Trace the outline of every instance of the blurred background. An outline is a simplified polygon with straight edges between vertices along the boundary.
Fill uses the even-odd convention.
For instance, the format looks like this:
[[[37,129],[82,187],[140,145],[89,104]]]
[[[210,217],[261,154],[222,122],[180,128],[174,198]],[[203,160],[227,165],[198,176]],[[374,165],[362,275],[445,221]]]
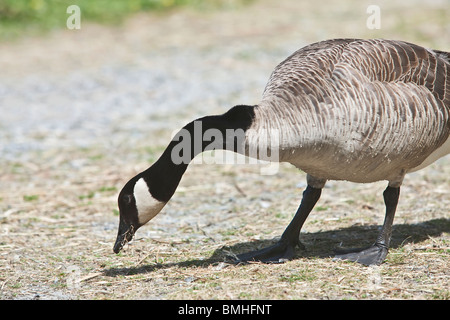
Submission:
[[[110,148],[133,137],[133,144],[149,144],[148,137],[152,130],[167,129],[182,125],[193,117],[207,113],[222,112],[237,103],[256,104],[274,67],[289,54],[308,43],[336,37],[386,38],[399,39],[442,50],[450,50],[450,0],[380,1],[309,1],[287,0],[276,1],[260,0],[136,0],[129,1],[111,0],[0,0],[0,103],[2,110],[0,121],[0,150],[3,159],[20,159],[26,150],[44,150],[49,148],[86,147],[96,143]],[[79,29],[68,29],[73,20],[68,7],[74,4],[80,8]]]

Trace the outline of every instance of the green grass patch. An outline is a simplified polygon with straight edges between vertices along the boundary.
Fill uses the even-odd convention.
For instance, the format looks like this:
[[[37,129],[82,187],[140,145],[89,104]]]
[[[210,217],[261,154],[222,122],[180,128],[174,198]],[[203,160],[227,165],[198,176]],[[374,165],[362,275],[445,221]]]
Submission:
[[[281,276],[279,280],[284,281],[291,283],[299,281],[304,281],[308,282],[316,280],[316,276],[313,271],[312,271],[308,269],[304,269],[291,274]]]
[[[83,23],[88,21],[116,25],[121,23],[125,18],[134,13],[146,11],[152,11],[163,12],[174,8],[183,7],[189,7],[202,10],[220,9],[245,5],[254,0],[142,0],[130,0],[128,1],[118,0],[7,0],[2,0],[0,3],[0,40],[8,40],[17,38],[25,34],[36,34],[55,29],[59,29],[66,28],[67,19],[71,16],[72,12],[67,13],[67,8],[72,5],[76,5],[80,8],[81,18],[81,28]]]
[[[23,198],[24,201],[28,202],[35,201],[39,199],[39,196],[37,195],[24,195]]]

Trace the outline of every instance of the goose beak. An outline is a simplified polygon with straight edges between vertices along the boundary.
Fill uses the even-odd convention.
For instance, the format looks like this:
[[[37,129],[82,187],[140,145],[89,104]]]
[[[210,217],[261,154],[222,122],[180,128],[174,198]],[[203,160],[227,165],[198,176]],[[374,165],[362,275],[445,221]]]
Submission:
[[[131,241],[135,232],[135,229],[133,225],[129,225],[124,222],[121,220],[119,224],[119,228],[117,237],[113,249],[114,253],[119,253],[123,247],[127,242]]]

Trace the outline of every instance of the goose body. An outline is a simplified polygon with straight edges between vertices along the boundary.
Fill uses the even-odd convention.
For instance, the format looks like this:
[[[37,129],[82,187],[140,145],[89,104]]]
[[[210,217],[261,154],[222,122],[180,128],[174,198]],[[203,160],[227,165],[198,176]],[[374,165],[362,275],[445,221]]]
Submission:
[[[271,247],[238,256],[240,260],[283,261],[293,257],[301,227],[317,201],[327,180],[345,180],[361,183],[388,180],[388,186],[383,194],[386,205],[386,218],[381,232],[374,245],[367,248],[342,254],[337,257],[367,264],[379,264],[384,260],[389,246],[392,224],[402,182],[405,174],[422,168],[450,153],[450,53],[428,49],[407,42],[388,40],[334,39],[311,44],[295,52],[277,66],[271,75],[258,106],[235,106],[223,115],[202,117],[186,125],[183,130],[191,135],[205,134],[209,129],[224,134],[230,130],[243,132],[242,139],[224,140],[214,145],[214,149],[227,149],[260,159],[274,161],[273,154],[277,155],[275,161],[288,162],[307,173],[307,186],[297,213],[277,244]],[[156,163],[130,180],[124,187],[119,196],[120,224],[114,251],[118,252],[140,226],[144,225],[162,209],[172,196],[192,157],[212,146],[205,140],[199,145],[190,144],[188,161],[181,162],[173,161],[174,150],[178,148],[181,139],[176,135]],[[202,125],[199,133],[196,129],[198,122]]]
[[[280,161],[289,162],[311,175],[329,180],[345,180],[364,183],[385,180],[396,183],[406,173],[419,168],[424,162],[428,164],[442,155],[450,152],[448,139],[450,130],[450,67],[448,62],[437,54],[415,45],[397,41],[375,40],[330,40],[311,45],[296,52],[278,66],[271,75],[261,102],[255,110],[255,119],[249,139],[254,141],[267,132],[267,128],[278,129],[280,145]]]

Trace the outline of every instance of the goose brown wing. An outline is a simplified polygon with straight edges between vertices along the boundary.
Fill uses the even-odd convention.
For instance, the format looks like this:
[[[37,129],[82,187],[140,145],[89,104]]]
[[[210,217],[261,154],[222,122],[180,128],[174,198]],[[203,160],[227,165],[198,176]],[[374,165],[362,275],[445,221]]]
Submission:
[[[416,85],[426,87],[433,95],[437,99],[443,102],[446,107],[450,109],[450,54],[440,51],[430,50],[420,46],[406,42],[389,40],[378,40],[364,40],[351,42],[342,54],[340,62],[356,68],[371,81],[415,83]]]
[[[280,90],[293,95],[308,94],[315,88],[317,95],[326,94],[327,89],[324,80],[329,79],[338,65],[345,68],[354,68],[369,81],[376,81],[389,83],[396,82],[411,82],[421,86],[425,86],[438,100],[442,101],[445,106],[450,109],[450,53],[436,50],[429,50],[417,45],[401,41],[376,39],[372,40],[348,39],[335,39],[318,42],[307,46],[295,52],[276,67],[273,72],[264,91],[263,98],[271,95],[280,96]]]

